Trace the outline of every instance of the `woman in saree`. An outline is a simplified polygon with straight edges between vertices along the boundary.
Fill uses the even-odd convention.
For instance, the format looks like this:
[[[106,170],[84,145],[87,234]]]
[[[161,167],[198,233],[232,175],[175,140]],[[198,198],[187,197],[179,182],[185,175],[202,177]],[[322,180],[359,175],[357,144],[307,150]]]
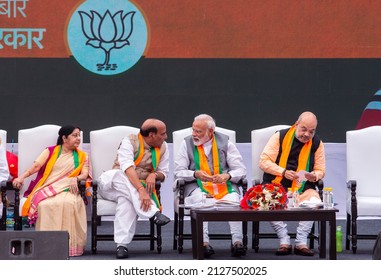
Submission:
[[[69,235],[69,256],[79,256],[83,254],[86,245],[87,233],[87,224],[85,204],[79,192],[78,185],[79,181],[88,179],[89,169],[88,157],[86,153],[78,149],[81,141],[80,127],[69,125],[61,127],[57,141],[57,145],[46,148],[34,162],[32,166],[28,169],[20,176],[13,181],[13,186],[20,189],[23,185],[24,179],[37,172],[36,179],[32,181],[24,195],[27,198],[22,208],[22,216],[27,216],[30,224],[35,224],[36,230],[45,231],[54,231],[59,230],[68,231]]]

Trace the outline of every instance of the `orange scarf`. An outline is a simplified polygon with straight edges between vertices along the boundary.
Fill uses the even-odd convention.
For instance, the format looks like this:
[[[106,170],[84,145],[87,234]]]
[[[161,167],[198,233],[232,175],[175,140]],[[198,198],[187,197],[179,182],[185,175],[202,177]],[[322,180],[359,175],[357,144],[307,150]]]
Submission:
[[[144,154],[144,144],[142,135],[139,132],[138,137],[139,141],[139,145],[137,153],[135,156],[134,161],[135,166],[138,166],[142,159]],[[155,147],[151,147],[150,149],[151,153],[153,170],[156,171],[157,168],[159,164],[161,156],[160,149],[161,148]],[[155,188],[152,194],[151,198],[155,203],[160,210],[161,212],[162,210],[162,206],[159,199]],[[141,181],[143,186],[146,187],[146,183],[145,180],[139,180]]]
[[[282,143],[282,153],[279,162],[280,167],[286,168],[289,155],[295,136],[295,125],[293,125],[288,131],[285,136]],[[308,171],[309,170],[311,147],[312,149],[312,138],[306,143],[305,143],[301,150],[299,154],[297,170],[296,171],[304,170]],[[277,177],[271,182],[275,184],[280,184],[283,178],[282,176],[275,176]],[[291,187],[293,193],[298,184],[296,180],[293,180]],[[304,188],[305,183],[304,181],[299,189],[300,194]]]
[[[215,199],[220,199],[229,193],[234,192],[230,180],[224,183],[220,183],[204,182],[198,179],[197,178],[197,183],[201,190],[205,193],[213,195]],[[207,158],[202,145],[198,146],[195,146],[194,150],[194,154],[196,170],[201,170],[206,172],[210,175],[212,175],[208,162]],[[212,149],[213,171],[214,175],[223,173],[221,167],[217,145],[216,139],[213,135],[212,142]]]

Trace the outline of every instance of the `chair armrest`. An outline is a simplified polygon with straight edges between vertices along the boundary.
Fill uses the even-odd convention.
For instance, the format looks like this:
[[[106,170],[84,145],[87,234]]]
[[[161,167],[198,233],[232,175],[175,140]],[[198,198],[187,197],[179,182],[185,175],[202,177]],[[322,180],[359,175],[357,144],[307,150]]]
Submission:
[[[317,186],[320,199],[323,200],[323,195],[324,183],[322,179],[320,179],[314,184]]]
[[[161,183],[163,183],[159,180],[158,179],[155,183],[155,187],[156,193],[160,202],[161,202]]]
[[[2,186],[0,187],[1,193],[1,200],[3,203],[3,209],[0,227],[1,230],[5,230],[6,224],[6,191],[13,191],[15,192],[14,211],[14,218],[15,222],[14,226],[14,230],[20,230],[22,229],[22,225],[19,213],[20,199],[20,190],[16,188],[13,187],[12,181],[8,180],[9,181],[2,181],[0,185]]]
[[[14,188],[12,182],[13,181],[8,180],[2,181],[1,182],[0,187],[1,185],[1,190],[17,190],[15,189]]]
[[[156,191],[160,191],[161,187],[161,184],[162,182],[158,180],[155,182],[155,187]]]
[[[5,208],[6,206],[6,191],[9,190],[13,190],[13,187],[12,182],[8,181],[1,181],[0,185],[1,197],[1,201],[3,204]]]
[[[12,181],[8,180],[9,181],[1,181],[0,186],[0,190],[2,194],[1,200],[4,204],[5,206],[6,196],[6,191],[15,191],[15,204],[17,199],[18,204],[19,202],[19,196],[20,190],[16,188],[13,187]]]
[[[253,187],[255,185],[261,184],[260,183],[262,182],[258,179],[253,179],[252,182]]]
[[[178,179],[177,182],[177,188],[179,191],[179,203],[180,205],[186,203],[184,202],[185,198],[184,195],[185,189],[185,185],[187,184],[196,182],[196,180],[188,181],[190,182],[184,182],[186,181],[182,179]]]
[[[356,192],[356,189],[357,184],[356,180],[349,180],[347,183],[347,188],[351,190],[352,190],[353,187]]]
[[[248,186],[248,182],[246,178],[241,178],[237,184],[239,186],[242,188],[242,195],[246,195],[245,194],[247,191]]]
[[[86,181],[84,180],[82,180],[78,182],[78,187],[80,194],[84,201],[85,205],[89,204],[88,203],[88,201],[86,195]]]

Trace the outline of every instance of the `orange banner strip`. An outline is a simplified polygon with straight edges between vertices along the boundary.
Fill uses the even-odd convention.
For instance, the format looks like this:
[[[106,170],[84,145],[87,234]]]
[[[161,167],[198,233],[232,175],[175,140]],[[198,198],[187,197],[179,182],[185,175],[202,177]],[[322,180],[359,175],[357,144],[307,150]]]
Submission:
[[[141,7],[148,21],[150,30],[150,44],[146,54],[146,58],[381,58],[381,52],[381,1],[374,0],[219,0],[133,0],[137,5]],[[68,57],[70,53],[65,45],[66,25],[72,12],[82,1],[75,0],[55,1],[38,0],[27,2],[26,17],[9,18],[5,15],[0,15],[0,28],[46,28],[44,39],[44,49],[35,49],[31,50],[6,48],[0,49],[0,57]]]

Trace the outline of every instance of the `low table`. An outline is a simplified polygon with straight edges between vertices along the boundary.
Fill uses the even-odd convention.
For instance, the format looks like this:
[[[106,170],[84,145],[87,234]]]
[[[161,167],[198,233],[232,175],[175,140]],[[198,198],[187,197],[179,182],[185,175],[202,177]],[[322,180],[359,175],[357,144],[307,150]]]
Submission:
[[[335,236],[336,226],[336,212],[340,211],[337,209],[322,209],[300,208],[276,210],[261,210],[243,209],[238,207],[223,208],[204,208],[192,209],[190,214],[191,218],[192,236],[192,246],[193,258],[204,259],[203,248],[203,222],[208,221],[319,221],[319,243],[320,247],[319,254],[320,258],[326,258],[326,223],[328,220],[330,226],[329,231],[329,259],[333,260],[337,259],[336,252],[336,240]]]

